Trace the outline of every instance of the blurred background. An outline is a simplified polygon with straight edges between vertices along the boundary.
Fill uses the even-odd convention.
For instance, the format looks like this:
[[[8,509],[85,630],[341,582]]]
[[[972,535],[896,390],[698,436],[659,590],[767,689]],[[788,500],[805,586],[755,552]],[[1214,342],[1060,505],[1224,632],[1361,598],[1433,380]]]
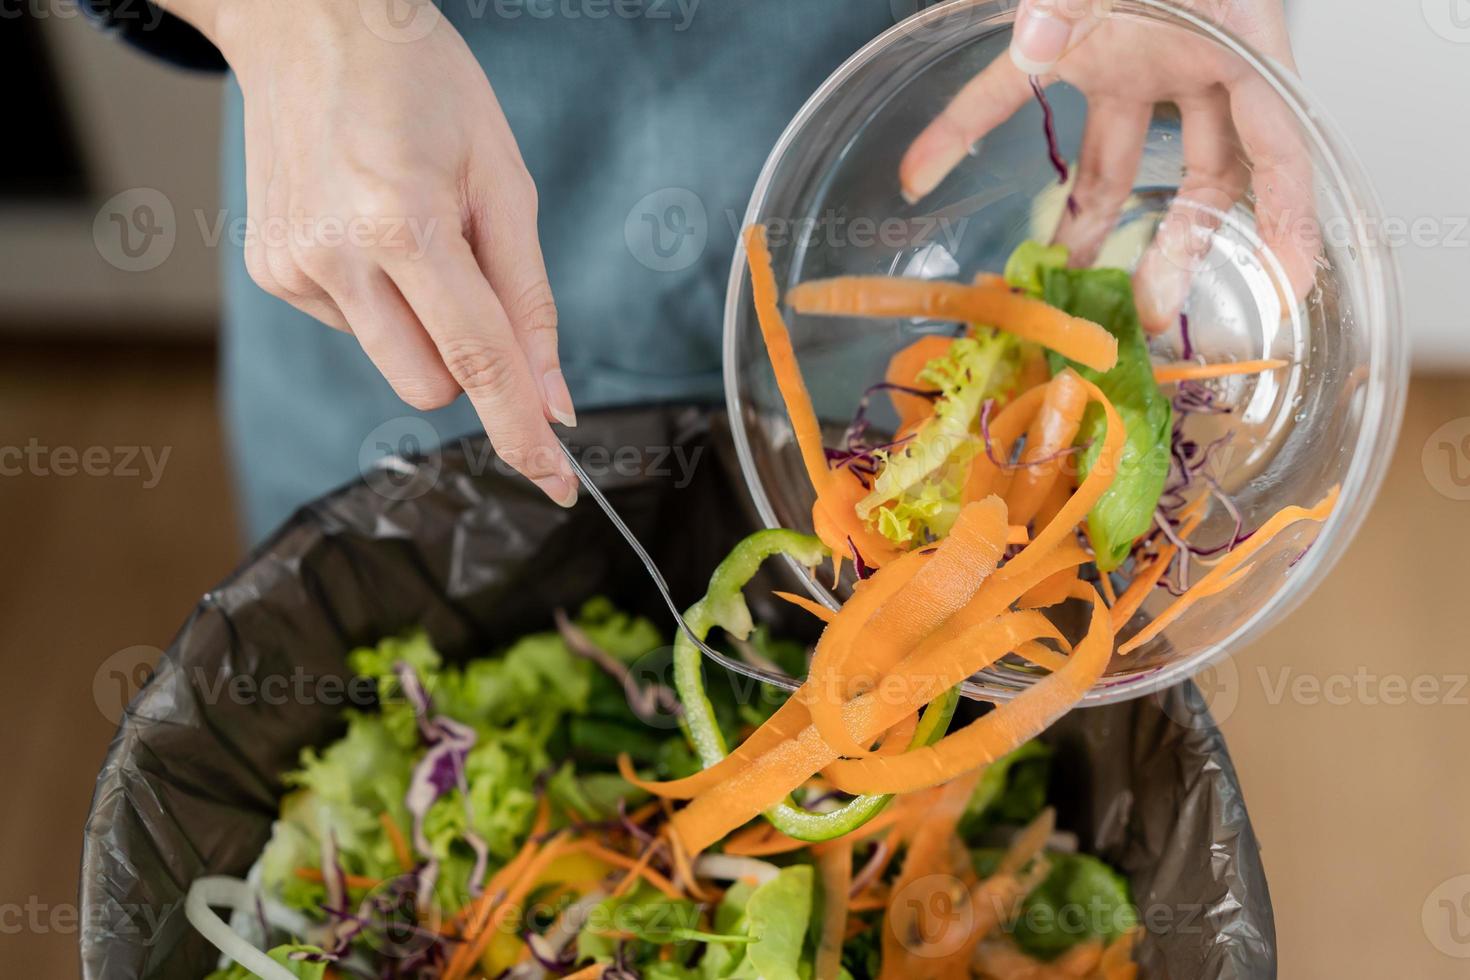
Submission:
[[[0,453],[0,517],[7,560],[0,564],[0,646],[8,704],[0,717],[7,803],[0,811],[0,961],[7,977],[76,977],[77,881],[82,827],[97,769],[122,706],[200,595],[243,558],[217,410],[215,351],[221,253],[217,246],[221,78],[167,68],[96,32],[69,0],[0,0],[0,79],[6,83],[8,152],[0,155]],[[1461,627],[1470,532],[1470,180],[1470,134],[1453,99],[1470,85],[1470,3],[1444,0],[1389,5],[1292,0],[1291,21],[1302,74],[1360,154],[1384,202],[1384,236],[1398,252],[1415,352],[1415,375],[1394,467],[1371,519],[1344,561],[1285,626],[1200,680],[1232,746],[1270,873],[1284,976],[1463,977],[1470,973],[1470,790],[1462,755],[1470,739],[1470,650]],[[142,188],[157,192],[173,210],[174,241],[162,261],[140,272],[99,244],[110,198]]]

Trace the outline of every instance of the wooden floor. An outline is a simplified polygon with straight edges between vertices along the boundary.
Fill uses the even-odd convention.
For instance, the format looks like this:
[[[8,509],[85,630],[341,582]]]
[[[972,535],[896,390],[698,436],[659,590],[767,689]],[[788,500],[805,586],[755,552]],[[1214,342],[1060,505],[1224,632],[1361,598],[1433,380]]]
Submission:
[[[1469,689],[1467,558],[1470,554],[1470,504],[1439,493],[1447,477],[1420,464],[1427,438],[1442,424],[1470,414],[1470,380],[1417,380],[1413,388],[1408,420],[1384,495],[1347,558],[1299,612],[1253,649],[1242,652],[1211,686],[1242,776],[1275,895],[1283,978],[1387,977],[1430,980],[1470,976],[1470,940],[1470,877],[1470,866]],[[4,558],[0,567],[0,669],[8,704],[0,716],[0,788],[0,975],[47,980],[75,976],[75,900],[81,830],[95,774],[132,669],[169,640],[200,594],[229,571],[239,556],[217,419],[211,353],[202,351],[0,349],[0,447],[35,445],[38,463],[22,476],[0,476]],[[141,461],[138,475],[61,476],[66,460],[40,450],[104,447],[111,471],[126,469],[123,446],[170,452],[155,487]]]

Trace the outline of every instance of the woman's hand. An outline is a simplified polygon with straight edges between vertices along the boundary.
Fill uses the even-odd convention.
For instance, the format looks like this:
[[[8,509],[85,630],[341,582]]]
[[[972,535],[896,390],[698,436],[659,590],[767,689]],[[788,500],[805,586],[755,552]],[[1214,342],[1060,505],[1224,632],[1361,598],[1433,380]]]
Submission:
[[[536,190],[488,80],[457,31],[429,3],[415,9],[412,33],[395,31],[387,15],[392,0],[173,0],[167,6],[202,29],[226,56],[244,93],[248,220],[245,260],[250,275],[262,288],[337,329],[351,332],[403,401],[422,411],[442,407],[467,392],[498,454],[564,507],[576,501],[577,485],[547,420],[575,425],[574,409],[558,360],[556,311],[538,244]]]
[[[1186,33],[1127,19],[1106,17],[1106,0],[1021,0],[1010,52],[972,79],[913,143],[901,164],[900,179],[905,195],[915,200],[932,191],[977,142],[1033,97],[1028,77],[1037,75],[1045,85],[1062,79],[1085,93],[1088,109],[1072,199],[1054,237],[1071,248],[1073,265],[1090,266],[1132,191],[1155,102],[1175,102],[1181,113],[1185,177],[1155,240],[1139,264],[1135,280],[1140,315],[1149,331],[1160,332],[1174,323],[1187,297],[1192,275],[1204,259],[1221,217],[1252,187],[1258,231],[1279,262],[1296,297],[1304,296],[1313,282],[1320,243],[1312,191],[1312,169],[1296,123],[1277,94],[1240,59]],[[1191,8],[1289,69],[1294,69],[1280,0],[1181,0]]]

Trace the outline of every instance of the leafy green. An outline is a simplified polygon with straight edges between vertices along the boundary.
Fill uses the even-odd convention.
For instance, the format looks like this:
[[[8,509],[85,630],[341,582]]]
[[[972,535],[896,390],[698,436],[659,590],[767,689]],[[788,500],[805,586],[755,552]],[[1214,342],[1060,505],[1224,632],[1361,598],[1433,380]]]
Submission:
[[[614,960],[624,933],[635,937],[624,953],[633,962],[656,959],[659,947],[718,938],[700,930],[700,909],[688,900],[673,900],[645,884],[641,884],[628,895],[618,898],[609,898],[593,909],[577,939],[578,959]]]
[[[1168,474],[1172,407],[1154,380],[1147,345],[1136,311],[1130,278],[1123,270],[1047,268],[1043,273],[1043,299],[1067,313],[1097,322],[1118,340],[1118,363],[1104,374],[1049,353],[1053,374],[1068,365],[1096,384],[1116,407],[1126,432],[1120,464],[1113,483],[1087,516],[1088,533],[1100,571],[1112,571],[1126,559],[1135,540],[1149,529]],[[1106,419],[1099,405],[1092,404],[1087,407],[1077,438],[1077,445],[1088,445],[1079,465],[1084,478],[1095,463],[1106,433]]]
[[[619,684],[573,653],[555,631],[529,635],[514,643],[501,656],[472,661],[463,667],[446,666],[423,631],[414,631],[350,653],[349,667],[377,683],[381,707],[375,712],[347,710],[345,736],[322,750],[304,750],[300,769],[284,777],[297,790],[288,796],[261,859],[263,887],[290,907],[314,913],[326,895],[323,885],[298,878],[297,869],[321,865],[321,842],[330,830],[336,837],[340,862],[347,873],[386,880],[401,873],[395,850],[380,820],[386,812],[405,833],[412,824],[404,802],[413,768],[424,751],[412,705],[402,692],[396,668],[402,662],[412,667],[431,698],[433,711],[472,726],[477,739],[464,761],[467,795],[452,789],[428,808],[423,828],[431,853],[440,863],[436,896],[445,907],[457,907],[466,897],[474,856],[465,838],[471,833],[486,843],[494,866],[515,854],[534,817],[537,778],[564,755],[570,719],[585,722],[595,689],[602,695],[608,718],[645,738],[648,730],[631,712]],[[659,646],[663,640],[652,622],[617,611],[606,599],[593,599],[578,612],[577,625],[615,658],[628,662]],[[569,764],[553,788],[575,812],[608,814],[628,786],[607,773],[583,781]]]
[[[960,827],[961,836],[974,837],[989,827],[999,825],[1019,825],[1028,823],[1040,813],[1046,802],[1052,750],[1043,743],[1032,739],[987,767],[968,803]]]
[[[1048,854],[1053,867],[1046,880],[1024,901],[1012,934],[1023,951],[1042,959],[1052,959],[1078,944],[1098,937],[1108,944],[1138,925],[1137,908],[1132,904],[1128,880],[1097,858],[1087,854]]]
[[[956,340],[942,357],[932,360],[918,376],[918,383],[940,390],[933,416],[903,446],[879,456],[883,464],[870,492],[857,505],[857,514],[893,543],[903,548],[946,536],[958,515],[971,461],[979,448],[975,433],[983,403],[1012,384],[1019,357],[1019,344],[1013,336],[986,328],[976,328],[973,336]]]
[[[814,897],[814,873],[811,865],[795,865],[783,868],[775,878],[757,887],[738,882],[728,890],[716,910],[714,925],[716,932],[726,936],[745,937],[747,945],[711,945],[700,964],[702,977],[736,980],[809,980],[811,953],[807,950],[808,926],[811,920]]]
[[[1046,270],[1066,268],[1070,250],[1064,245],[1059,244],[1044,246],[1033,240],[1027,240],[1017,247],[1007,261],[1004,270],[1004,278],[1010,285],[1021,289],[1033,297],[1040,297],[1043,292],[1043,277]]]
[[[267,955],[273,960],[281,964],[294,976],[303,980],[323,980],[327,963],[289,958],[294,952],[311,953],[322,953],[321,949],[315,946],[296,944],[278,946],[268,951]],[[256,974],[237,964],[231,964],[228,968],[216,971],[208,975],[204,980],[256,980]]]

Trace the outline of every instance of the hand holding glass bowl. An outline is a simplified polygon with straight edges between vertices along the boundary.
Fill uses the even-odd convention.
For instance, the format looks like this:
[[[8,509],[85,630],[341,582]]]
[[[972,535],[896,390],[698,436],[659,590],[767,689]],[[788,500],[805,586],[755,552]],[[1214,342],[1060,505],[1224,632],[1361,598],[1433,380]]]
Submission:
[[[1073,248],[1072,263],[1133,269],[1156,359],[1221,361],[1284,360],[1286,369],[1212,379],[1209,398],[1229,412],[1196,421],[1202,441],[1230,437],[1212,475],[1232,507],[1212,507],[1192,539],[1208,548],[1292,505],[1312,506],[1340,485],[1340,500],[1325,525],[1300,524],[1271,540],[1231,589],[1196,603],[1159,635],[1112,662],[1087,703],[1136,697],[1191,676],[1267,628],[1304,597],[1346,546],[1382,479],[1401,413],[1406,354],[1391,256],[1367,235],[1378,207],[1357,163],[1293,77],[1279,9],[1227,5],[1232,19],[1222,29],[1200,12],[1156,0],[1117,0],[1102,19],[1068,18],[1062,54],[1043,75],[1063,156],[1077,160],[1074,180],[1059,184],[1026,68],[1048,68],[1011,50],[1018,12],[999,0],[957,0],[904,21],[855,55],[810,98],[769,156],[744,221],[767,226],[781,296],[801,282],[848,274],[960,280],[999,269],[1025,239],[1059,240]],[[736,255],[726,313],[726,391],[737,449],[758,510],[767,525],[809,529],[813,497],[754,317],[744,253]],[[926,335],[954,336],[955,324],[939,320],[802,316],[786,309],[793,345],[829,445],[837,445],[866,386],[882,378],[892,355]],[[1037,674],[1003,664],[977,675],[969,693],[1005,701],[1037,683]],[[1118,638],[1122,644],[1175,599],[1160,587]],[[833,607],[852,579],[834,588],[803,570],[808,591]],[[1027,21],[1048,15],[1023,2],[1015,47],[1027,49]],[[895,431],[875,397],[874,429]],[[1188,314],[1188,337],[1177,326],[1180,310]]]

